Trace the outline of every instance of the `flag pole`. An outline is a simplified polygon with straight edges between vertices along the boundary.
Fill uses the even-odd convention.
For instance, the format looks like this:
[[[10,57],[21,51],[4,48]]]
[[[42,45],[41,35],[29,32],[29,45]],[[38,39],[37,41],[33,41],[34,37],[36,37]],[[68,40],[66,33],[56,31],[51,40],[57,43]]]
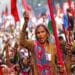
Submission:
[[[74,15],[74,11],[71,6],[72,1],[71,3],[71,1],[73,0],[68,0],[69,9],[71,10],[72,15]]]
[[[68,0],[68,3],[70,9],[71,7],[71,0]]]
[[[72,33],[70,29],[69,18],[68,16],[68,25],[69,37],[68,35],[69,38],[68,39],[70,44],[72,41],[70,37],[72,36],[71,33]],[[72,8],[71,7],[71,0],[68,0],[69,9],[70,9],[72,15],[74,15],[74,12]]]
[[[59,65],[62,65],[60,66],[65,67],[62,57],[62,52],[60,47],[60,43],[58,38],[57,33],[55,22],[54,16],[53,12],[54,14],[52,4],[51,0],[48,0],[48,3],[50,14],[52,22],[53,33],[55,38],[56,45],[57,51],[57,55],[59,63]],[[64,70],[63,74],[67,75],[66,71]]]

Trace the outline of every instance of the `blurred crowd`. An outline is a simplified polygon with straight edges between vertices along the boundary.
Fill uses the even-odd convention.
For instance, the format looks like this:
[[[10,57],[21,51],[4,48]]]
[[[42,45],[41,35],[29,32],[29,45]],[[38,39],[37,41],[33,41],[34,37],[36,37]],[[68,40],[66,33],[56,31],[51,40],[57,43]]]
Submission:
[[[35,61],[32,59],[32,52],[26,49],[27,49],[20,45],[20,43],[19,43],[19,36],[22,28],[22,29],[23,25],[24,22],[23,21],[25,21],[24,19],[22,22],[17,22],[16,24],[12,15],[8,15],[8,16],[6,14],[3,14],[0,16],[0,70],[2,70],[2,73],[4,73],[2,75],[34,75],[34,68],[33,68],[33,62]],[[62,11],[62,9],[60,9],[60,8],[57,10],[56,14],[54,14],[55,22],[56,22],[57,34],[58,34],[58,36],[62,50],[63,56],[62,59],[63,59],[63,61],[64,62],[68,72],[71,71],[71,74],[70,75],[72,75],[72,73],[74,73],[73,75],[75,74],[75,29],[74,29],[75,27],[74,26],[75,26],[75,24],[74,24],[74,19],[75,17],[73,16],[73,14],[72,14],[70,9],[67,9],[67,11],[65,12]],[[32,18],[30,18],[29,22],[28,22],[28,26],[26,30],[28,32],[26,34],[28,35],[26,37],[28,39],[36,40],[36,36],[35,36],[35,29],[37,25],[42,23],[47,26],[46,27],[49,29],[50,32],[50,37],[49,40],[51,43],[55,43],[54,35],[53,35],[53,31],[51,31],[51,29],[49,29],[49,25],[51,25],[51,19],[48,13],[41,13],[39,17],[36,18],[35,16],[32,16]],[[67,43],[68,44],[67,47],[65,47]],[[68,50],[67,50],[67,47],[68,47]],[[69,24],[69,27],[68,24]],[[60,75],[60,74],[57,74]],[[69,47],[68,46],[69,45]],[[58,6],[57,6],[58,7]],[[69,75],[69,74],[68,75]]]

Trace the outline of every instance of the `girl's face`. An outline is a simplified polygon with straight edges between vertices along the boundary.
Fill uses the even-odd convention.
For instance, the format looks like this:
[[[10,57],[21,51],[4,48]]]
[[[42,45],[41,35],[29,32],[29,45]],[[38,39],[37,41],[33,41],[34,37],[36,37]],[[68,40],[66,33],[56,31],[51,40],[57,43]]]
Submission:
[[[48,34],[46,30],[43,26],[39,26],[37,29],[36,34],[36,36],[38,40],[41,44],[45,44],[43,43],[47,42],[48,36]]]
[[[27,65],[28,62],[27,59],[23,59],[23,64],[26,65]]]
[[[20,67],[18,63],[16,66],[16,71],[20,71]]]

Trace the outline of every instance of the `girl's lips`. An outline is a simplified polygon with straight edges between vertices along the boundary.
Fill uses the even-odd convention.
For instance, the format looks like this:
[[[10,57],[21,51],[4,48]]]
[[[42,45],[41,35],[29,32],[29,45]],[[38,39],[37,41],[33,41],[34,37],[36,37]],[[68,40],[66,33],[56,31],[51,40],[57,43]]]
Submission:
[[[38,39],[41,41],[45,40],[41,38],[42,39]]]

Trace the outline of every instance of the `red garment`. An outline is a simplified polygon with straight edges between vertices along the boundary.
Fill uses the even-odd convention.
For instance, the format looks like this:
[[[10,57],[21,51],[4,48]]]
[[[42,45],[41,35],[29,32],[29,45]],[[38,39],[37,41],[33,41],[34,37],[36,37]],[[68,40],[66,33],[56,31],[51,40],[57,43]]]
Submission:
[[[36,64],[38,72],[38,75],[53,75],[51,65],[50,67],[50,62],[48,62],[46,58],[45,51],[44,47],[37,41],[35,41],[34,51],[35,51]]]
[[[0,69],[0,75],[3,75],[1,66]]]
[[[26,72],[21,73],[24,75],[28,75],[28,73]]]

